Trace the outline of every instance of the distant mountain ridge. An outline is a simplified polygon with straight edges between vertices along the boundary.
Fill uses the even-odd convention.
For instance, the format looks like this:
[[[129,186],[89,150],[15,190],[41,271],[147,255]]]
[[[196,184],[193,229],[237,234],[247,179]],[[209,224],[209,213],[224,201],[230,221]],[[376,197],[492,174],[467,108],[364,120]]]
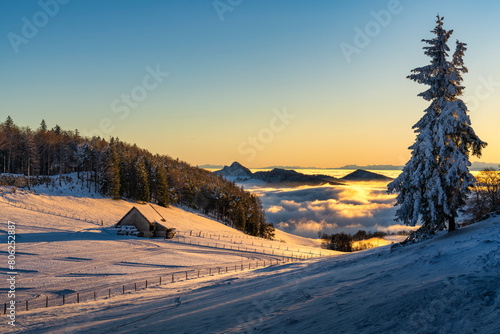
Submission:
[[[492,169],[498,170],[500,167],[500,163],[493,163],[477,162],[473,162],[470,168],[470,170],[477,171],[479,171],[486,168],[494,168]]]
[[[276,168],[270,171],[262,171],[253,173],[247,168],[237,162],[233,162],[230,166],[225,166],[220,170],[213,173],[224,176],[225,177],[236,178],[237,181],[242,182],[253,180],[262,181],[269,184],[298,186],[301,185],[320,185],[324,184],[339,185],[344,184],[339,179],[326,175],[308,175],[300,173],[294,170],[288,170]]]
[[[213,173],[220,175],[227,177],[251,178],[253,174],[250,170],[239,163],[238,162],[234,162],[229,166],[225,166],[220,170]]]
[[[319,170],[323,169],[327,170],[330,169],[353,170],[359,170],[357,169],[366,170],[403,170],[404,165],[366,165],[362,166],[354,164],[349,165],[345,165],[341,167],[330,168],[316,167],[287,166],[280,166],[280,165],[255,168],[253,169],[284,169],[288,170],[307,169],[315,169]],[[471,165],[470,170],[475,171],[479,171],[485,168],[492,168],[498,170],[500,169],[500,163],[473,162]],[[199,168],[212,169],[218,168],[221,169],[228,166],[207,164],[198,166]]]
[[[225,167],[222,165],[206,164],[202,165],[198,165],[197,167],[199,168],[208,169],[221,168]]]
[[[355,164],[353,165],[346,165],[338,168],[336,169],[340,169],[369,170],[402,170],[404,166],[394,165],[373,165],[359,166]]]
[[[323,185],[321,184],[339,185],[344,184],[338,179],[330,176],[324,175],[308,175],[300,173],[294,170],[288,170],[276,168],[272,170],[264,172],[264,171],[254,173],[253,178],[272,184],[280,184],[303,185]]]
[[[394,179],[380,174],[375,173],[360,169],[357,169],[357,170],[341,178],[341,180],[350,181],[390,181]]]
[[[359,166],[355,164],[351,165],[346,165],[335,169],[348,169],[377,170],[403,170],[404,166],[402,165],[373,165]],[[493,168],[497,170],[500,168],[500,163],[473,162],[471,165],[470,170],[475,171],[479,171],[485,168]]]

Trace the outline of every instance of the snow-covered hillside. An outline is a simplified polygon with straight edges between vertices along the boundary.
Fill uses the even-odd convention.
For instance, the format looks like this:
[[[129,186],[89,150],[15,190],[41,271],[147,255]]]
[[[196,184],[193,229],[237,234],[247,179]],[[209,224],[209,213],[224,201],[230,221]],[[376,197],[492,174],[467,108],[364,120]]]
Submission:
[[[494,218],[463,228],[451,234],[443,234],[431,241],[400,248],[391,254],[388,246],[342,256],[312,259],[248,271],[209,276],[156,286],[149,289],[91,302],[21,312],[16,330],[31,333],[47,332],[56,333],[84,332],[89,333],[293,333],[499,333],[500,327],[500,217]],[[10,213],[22,218],[22,213],[14,209]],[[100,251],[110,256],[111,250],[107,248]],[[33,247],[27,253],[39,251]],[[164,261],[168,264],[169,256],[165,255]],[[123,240],[113,239],[117,244]],[[136,247],[128,252],[135,253]]]
[[[17,300],[24,302],[27,298],[32,305],[45,305],[45,298],[49,297],[49,304],[54,305],[61,303],[62,294],[74,299],[77,292],[83,294],[137,282],[158,280],[160,276],[189,272],[190,275],[199,271],[203,274],[211,269],[253,264],[281,260],[291,257],[305,258],[338,253],[318,248],[320,241],[290,235],[278,230],[276,242],[249,236],[233,228],[195,212],[191,212],[175,207],[168,208],[105,198],[69,188],[49,189],[42,187],[36,191],[16,190],[11,187],[0,187],[0,211],[4,219],[0,224],[0,234],[7,238],[7,219],[16,223],[16,264],[18,287],[16,294]],[[168,241],[158,238],[151,239],[117,235],[117,229],[113,227],[134,205],[149,219],[177,229],[178,235],[174,240]],[[1,294],[0,303],[8,302],[7,294]],[[5,278],[8,272],[5,268],[0,270],[0,275]],[[0,287],[1,291],[6,291],[5,287]]]

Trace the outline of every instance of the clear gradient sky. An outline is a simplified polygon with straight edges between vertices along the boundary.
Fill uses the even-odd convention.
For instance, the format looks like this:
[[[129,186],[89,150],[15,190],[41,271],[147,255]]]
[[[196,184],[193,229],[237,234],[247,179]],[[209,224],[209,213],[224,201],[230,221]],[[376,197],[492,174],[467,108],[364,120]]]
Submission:
[[[469,45],[464,61],[470,72],[465,75],[465,99],[470,107],[473,126],[480,138],[489,143],[481,162],[500,162],[500,76],[499,1],[395,1],[274,1],[270,0],[170,1],[131,0],[101,1],[61,0],[57,9],[53,0],[36,1],[2,0],[0,4],[0,74],[0,117],[2,122],[10,114],[18,125],[38,126],[43,117],[50,128],[57,123],[63,128],[116,137],[156,153],[167,154],[195,164],[225,164],[236,160],[247,166],[289,165],[335,167],[347,164],[404,164],[409,158],[408,146],[415,140],[411,127],[422,115],[427,103],[417,96],[425,87],[405,79],[412,68],[428,64],[429,59],[423,55],[421,38],[431,38],[436,12],[445,17],[445,28],[455,30],[450,47],[457,38]],[[358,47],[347,59],[341,45]],[[372,12],[383,11],[391,13],[390,18],[381,14],[378,24]],[[369,41],[356,35],[367,29]],[[150,73],[160,69],[155,79]]]

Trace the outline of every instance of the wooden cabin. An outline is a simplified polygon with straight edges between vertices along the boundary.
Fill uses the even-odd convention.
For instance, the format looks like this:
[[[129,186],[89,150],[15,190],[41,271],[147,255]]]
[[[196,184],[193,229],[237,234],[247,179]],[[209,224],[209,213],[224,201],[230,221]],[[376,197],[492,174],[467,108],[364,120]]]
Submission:
[[[117,223],[114,227],[129,226],[135,226],[140,233],[140,236],[152,238],[153,237],[164,237],[166,228],[155,220],[149,218],[136,207],[131,208]]]

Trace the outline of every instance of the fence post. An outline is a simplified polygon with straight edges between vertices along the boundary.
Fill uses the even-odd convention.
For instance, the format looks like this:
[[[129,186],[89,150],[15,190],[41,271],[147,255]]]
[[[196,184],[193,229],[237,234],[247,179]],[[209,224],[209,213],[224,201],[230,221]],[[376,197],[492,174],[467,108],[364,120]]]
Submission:
[[[172,274],[172,284],[174,281],[174,274]]]
[[[220,276],[220,267],[218,267],[218,273]]]
[[[48,308],[48,296],[46,296],[46,308]]]
[[[63,293],[62,300],[63,298],[62,303],[64,306],[65,304],[65,296]]]
[[[209,268],[209,276],[211,276],[211,268]]]
[[[26,300],[26,311],[29,311],[28,302],[28,300]]]
[[[6,314],[7,307],[7,303],[4,303],[4,313],[2,314]]]
[[[185,275],[186,273],[186,281],[188,278],[188,272],[186,270]]]
[[[96,301],[96,292],[94,290],[94,301]]]
[[[251,263],[249,261],[249,271],[251,268]]]
[[[122,294],[126,293],[125,292],[125,289],[123,284],[122,286]]]
[[[228,271],[228,267],[226,265],[226,274]]]
[[[135,282],[134,285],[134,291],[137,291],[137,286]]]
[[[197,276],[199,279],[200,275],[200,270],[198,270]]]
[[[146,279],[145,286],[146,290],[148,286],[148,282]]]
[[[161,286],[162,282],[162,278],[160,275],[159,279],[159,283]]]
[[[79,296],[79,293],[77,293],[77,302],[78,304],[80,300]]]
[[[237,265],[235,265],[235,273],[237,270]]]
[[[110,299],[111,295],[111,288],[109,288],[108,291],[108,296]]]

